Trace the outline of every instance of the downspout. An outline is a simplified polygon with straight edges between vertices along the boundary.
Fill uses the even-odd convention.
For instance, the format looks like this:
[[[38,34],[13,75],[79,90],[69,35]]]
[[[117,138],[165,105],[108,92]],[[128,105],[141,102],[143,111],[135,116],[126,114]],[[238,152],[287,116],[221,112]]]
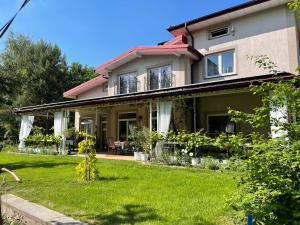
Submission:
[[[193,43],[191,43],[193,48],[194,48],[194,37],[190,31],[187,26],[187,23],[185,23],[185,28],[188,34],[191,38],[191,42]]]
[[[194,96],[193,101],[193,131],[196,132],[197,128],[197,100]],[[191,40],[192,47],[194,48],[194,37],[188,28],[187,23],[185,23],[185,28],[188,35],[190,36]],[[195,65],[195,64],[199,62],[199,60],[196,61],[191,64],[191,82],[193,85],[194,81],[194,78],[193,69]]]

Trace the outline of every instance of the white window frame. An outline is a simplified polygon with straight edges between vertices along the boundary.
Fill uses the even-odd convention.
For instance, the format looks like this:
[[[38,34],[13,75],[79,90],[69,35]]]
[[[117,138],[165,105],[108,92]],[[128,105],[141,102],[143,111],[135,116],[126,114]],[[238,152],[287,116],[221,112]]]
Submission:
[[[230,49],[218,52],[211,53],[206,55],[205,58],[205,77],[206,79],[220,77],[226,76],[235,75],[237,74],[236,69],[236,49],[232,48],[234,49]],[[218,68],[219,72],[222,72],[222,53],[228,52],[229,51],[233,51],[233,72],[229,73],[221,73],[218,75],[216,75],[208,76],[208,57],[212,55],[218,55]]]
[[[207,124],[207,131],[208,133],[210,129],[209,122],[209,117],[224,116],[229,116],[229,117],[231,116],[227,113],[219,113],[221,114],[215,113],[217,114],[208,114],[207,117],[207,122],[206,120]]]
[[[134,118],[130,119],[119,119],[120,115],[124,114],[135,113],[137,117],[137,112],[121,112],[119,113],[118,114],[118,132],[117,136],[119,141],[120,139],[120,122],[122,121],[126,121],[126,127],[127,125],[126,130],[126,137],[128,137],[128,121],[135,121],[137,124],[137,118],[133,119]]]
[[[121,93],[120,94],[121,90],[121,84],[120,80],[122,76],[125,76],[134,75],[134,76],[136,80],[136,91],[134,92],[130,92],[130,88],[129,85],[127,86],[126,93],[122,93],[122,94],[126,94],[133,93],[137,92],[137,73],[135,70],[134,72],[130,72],[121,74],[118,76],[119,92],[120,95]]]
[[[162,82],[160,81],[162,80],[161,77],[161,71],[160,69],[164,67],[170,67],[170,72],[171,70],[170,76],[170,80],[171,84],[170,87],[165,87],[167,88],[171,88],[173,85],[172,69],[172,65],[168,64],[166,65],[164,65],[156,67],[148,68],[147,75],[148,73],[149,85],[149,90],[157,90],[164,89],[166,88],[162,88],[161,85]],[[152,70],[153,69],[158,69],[160,70],[158,76],[158,89],[151,89],[150,86],[150,70]]]
[[[94,135],[94,120],[90,117],[83,117],[85,118],[81,118],[80,123],[80,131],[82,132],[86,132],[86,130],[82,130],[82,126],[84,126],[88,124],[91,126],[91,133],[88,134]]]

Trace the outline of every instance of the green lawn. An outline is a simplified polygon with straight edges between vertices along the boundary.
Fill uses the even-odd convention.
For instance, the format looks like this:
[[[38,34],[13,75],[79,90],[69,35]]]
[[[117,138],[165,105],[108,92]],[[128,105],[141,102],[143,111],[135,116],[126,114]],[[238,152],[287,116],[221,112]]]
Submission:
[[[9,188],[8,192],[61,212],[78,219],[94,224],[144,224],[183,225],[187,224],[196,225],[205,225],[230,224],[231,210],[225,208],[225,202],[229,195],[236,191],[236,184],[232,173],[224,173],[194,169],[172,168],[164,166],[150,165],[146,166],[136,162],[100,159],[98,163],[102,179],[88,184],[78,182],[74,168],[81,159],[76,157],[60,156],[41,156],[0,153],[0,165],[14,170],[24,181],[20,184],[16,184],[9,178]]]

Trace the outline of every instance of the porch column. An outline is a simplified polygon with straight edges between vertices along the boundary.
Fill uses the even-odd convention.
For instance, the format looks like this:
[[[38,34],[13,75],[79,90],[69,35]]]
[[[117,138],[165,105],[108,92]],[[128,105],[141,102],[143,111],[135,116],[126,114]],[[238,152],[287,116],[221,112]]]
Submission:
[[[150,102],[149,105],[149,129],[151,133],[153,129],[152,120],[152,102]]]
[[[196,102],[196,98],[193,98],[193,131],[196,132],[197,128],[197,112],[196,108],[197,106]]]
[[[66,111],[62,111],[60,112],[55,112],[54,115],[54,135],[57,136],[61,136],[62,138],[62,143],[60,149],[60,154],[64,154],[65,152],[65,147],[66,141],[65,134],[64,134],[68,127],[68,112]]]
[[[168,102],[161,102],[157,103],[157,131],[162,134],[166,134],[168,132],[171,118],[172,106],[172,102],[170,101]],[[162,147],[161,143],[157,143],[156,150],[156,155],[157,159],[161,159],[161,155]]]
[[[282,125],[288,122],[288,114],[287,105],[285,104],[282,106],[275,106],[271,104],[270,107],[270,120],[271,128],[270,126],[271,134],[272,138],[278,138],[286,135],[287,133],[287,131],[283,129]],[[270,92],[270,96],[274,95],[272,94],[274,93]]]
[[[26,115],[22,115],[21,124],[19,135],[19,147],[18,145],[19,151],[21,151],[25,150],[25,140],[29,135],[31,131],[33,124],[34,120],[34,116]]]

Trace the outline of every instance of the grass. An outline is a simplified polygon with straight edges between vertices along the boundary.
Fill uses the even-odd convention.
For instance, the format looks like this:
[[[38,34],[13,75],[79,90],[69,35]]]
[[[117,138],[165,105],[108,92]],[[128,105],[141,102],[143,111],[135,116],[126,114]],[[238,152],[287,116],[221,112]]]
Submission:
[[[185,169],[154,165],[143,165],[136,162],[115,160],[99,159],[97,163],[101,174],[101,180],[89,183],[82,183],[77,180],[74,168],[82,159],[77,157],[61,156],[51,156],[23,155],[11,153],[0,153],[0,165],[14,170],[24,181],[18,185],[9,178],[7,192],[40,204],[86,222],[105,225],[114,224],[142,224],[147,225],[154,224],[173,225],[177,224],[184,225],[206,225],[231,224],[230,217],[233,212],[224,206],[228,196],[237,190],[232,173],[223,173],[189,168]]]

